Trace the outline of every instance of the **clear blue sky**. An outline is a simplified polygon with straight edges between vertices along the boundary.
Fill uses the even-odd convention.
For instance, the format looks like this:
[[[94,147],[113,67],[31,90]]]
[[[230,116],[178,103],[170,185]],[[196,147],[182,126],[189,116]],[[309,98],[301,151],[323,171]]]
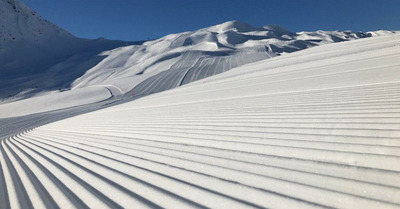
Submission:
[[[105,37],[109,39],[130,40],[140,40],[158,38],[168,34],[193,30],[214,25],[231,20],[238,20],[256,26],[262,26],[272,24],[278,24],[293,32],[302,31],[329,30],[342,30],[365,31],[382,29],[391,30],[400,30],[400,0],[139,0],[21,0],[31,8],[36,11],[44,18],[67,30],[78,37],[89,38]]]

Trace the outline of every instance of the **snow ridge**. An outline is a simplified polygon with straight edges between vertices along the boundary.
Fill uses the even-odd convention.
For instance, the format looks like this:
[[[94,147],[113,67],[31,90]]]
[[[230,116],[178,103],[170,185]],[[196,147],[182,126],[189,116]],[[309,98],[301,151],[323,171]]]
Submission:
[[[276,25],[261,27],[256,27],[237,21],[230,21],[218,25],[194,31],[168,35],[162,38],[152,41],[148,41],[141,45],[124,47],[103,53],[108,57],[73,83],[71,87],[76,88],[100,84],[115,85],[120,85],[126,92],[132,90],[137,95],[146,95],[174,88],[198,80],[224,72],[236,67],[292,52],[320,45],[368,37],[372,34],[362,32],[356,33],[348,31],[343,32],[337,31],[323,31],[294,33]]]

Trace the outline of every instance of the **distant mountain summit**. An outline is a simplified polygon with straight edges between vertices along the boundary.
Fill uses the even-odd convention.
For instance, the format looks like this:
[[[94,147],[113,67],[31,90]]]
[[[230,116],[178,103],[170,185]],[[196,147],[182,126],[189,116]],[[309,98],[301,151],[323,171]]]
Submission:
[[[23,41],[21,40],[38,41],[45,40],[51,37],[73,37],[70,33],[60,28],[52,23],[47,21],[42,18],[34,11],[29,8],[24,4],[17,0],[0,0],[0,46],[6,44],[10,42]]]
[[[224,23],[209,27],[206,30],[213,32],[220,32],[232,30],[238,32],[248,32],[258,30],[262,29],[261,28],[255,27],[246,23],[234,20],[235,21],[229,21]]]

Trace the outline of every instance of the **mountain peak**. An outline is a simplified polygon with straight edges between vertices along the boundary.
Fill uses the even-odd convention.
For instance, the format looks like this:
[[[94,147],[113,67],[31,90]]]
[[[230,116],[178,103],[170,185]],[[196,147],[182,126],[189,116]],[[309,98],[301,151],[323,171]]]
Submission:
[[[239,21],[233,20],[234,21],[230,21],[226,22],[213,26],[209,28],[209,31],[212,31],[219,32],[232,30],[238,32],[247,32],[257,30],[258,28],[248,24]]]
[[[51,23],[41,17],[34,11],[27,7],[25,4],[18,0],[0,0],[0,44],[8,43],[9,42],[23,40],[36,41],[47,38],[53,36],[57,36],[72,37],[72,35],[66,31]]]
[[[264,26],[263,29],[265,30],[274,31],[280,34],[289,34],[293,35],[296,34],[279,25],[273,24],[272,25]]]
[[[275,24],[262,27],[256,27],[246,23],[235,20],[226,22],[207,28],[207,30],[211,32],[221,33],[225,32],[246,33],[269,33],[274,36],[290,35],[291,36],[295,35],[295,33],[289,31],[283,27],[276,25]]]

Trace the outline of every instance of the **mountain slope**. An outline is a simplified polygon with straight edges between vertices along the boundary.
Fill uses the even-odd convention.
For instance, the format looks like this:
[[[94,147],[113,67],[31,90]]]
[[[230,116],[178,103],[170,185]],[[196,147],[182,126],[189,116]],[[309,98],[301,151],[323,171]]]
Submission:
[[[325,45],[254,63],[168,91],[146,97],[131,102],[46,125],[3,140],[0,145],[0,179],[5,178],[0,188],[1,208],[54,208],[58,206],[84,208],[291,208],[400,208],[400,202],[400,101],[400,35],[387,35],[379,37]]]
[[[102,92],[117,88],[116,94],[110,93],[110,98],[129,92],[135,98],[170,89],[201,79],[224,72],[236,67],[315,46],[390,33],[383,31],[371,33],[356,33],[349,31],[325,31],[293,33],[277,25],[273,25],[262,27],[256,27],[237,21],[231,21],[214,26],[194,31],[168,35],[162,38],[144,43],[140,42],[134,42],[112,41],[103,39],[87,40],[75,37],[51,23],[44,20],[34,12],[17,0],[0,0],[2,11],[0,21],[1,30],[0,61],[0,103],[9,103],[35,96],[48,95],[37,99],[14,103],[16,107],[21,107],[25,109],[11,108],[15,111],[2,113],[2,115],[10,116],[40,112],[48,109],[26,109],[23,104],[43,100],[41,105],[35,107],[44,107],[53,101],[65,101],[69,103],[69,96],[61,100],[51,100],[53,93],[64,92],[57,96],[57,99],[74,92],[64,93],[72,88],[78,92],[91,91],[94,89],[79,90],[79,88],[96,87],[99,91],[99,101],[103,100],[104,96]],[[6,109],[13,106],[13,104],[8,104]]]
[[[89,69],[105,58],[97,55],[103,51],[123,46],[140,43],[136,42],[111,41],[103,39],[91,40],[81,39],[73,36],[68,32],[45,20],[18,0],[0,0],[0,98],[4,98],[21,93],[16,99],[25,97],[40,92],[65,88],[69,88],[72,82],[77,78],[81,76]]]
[[[73,36],[66,31],[45,20],[18,0],[0,0],[0,97],[9,101],[26,98],[39,93],[63,89],[97,85],[115,85],[121,88],[126,92],[132,89],[140,95],[145,95],[165,90],[216,74],[220,73],[241,65],[269,58],[282,53],[291,52],[323,44],[349,40],[371,36],[367,33],[337,32],[292,33],[276,25],[265,27],[256,27],[236,21],[232,21],[200,30],[178,34],[174,34],[140,45],[143,42],[134,42],[112,41],[102,39],[92,40],[81,39]],[[122,49],[117,47],[131,45]]]
[[[100,63],[74,82],[72,88],[102,84],[119,85],[126,91],[133,89],[134,95],[145,95],[169,89],[207,77],[224,72],[235,67],[273,57],[284,53],[288,53],[319,45],[362,38],[372,36],[368,33],[341,32],[337,31],[327,32],[323,31],[294,33],[275,25],[263,27],[256,27],[237,21],[231,21],[222,24],[190,32],[169,35],[157,40],[149,41],[137,46],[122,47],[102,54],[109,56]]]
[[[17,0],[1,0],[0,3],[0,49],[6,45],[11,42],[16,42],[24,40],[30,40],[28,41],[38,42],[42,41],[51,37],[61,37],[70,38],[74,37],[71,34],[55,25],[42,18],[34,11],[30,9],[25,5],[21,2]]]

